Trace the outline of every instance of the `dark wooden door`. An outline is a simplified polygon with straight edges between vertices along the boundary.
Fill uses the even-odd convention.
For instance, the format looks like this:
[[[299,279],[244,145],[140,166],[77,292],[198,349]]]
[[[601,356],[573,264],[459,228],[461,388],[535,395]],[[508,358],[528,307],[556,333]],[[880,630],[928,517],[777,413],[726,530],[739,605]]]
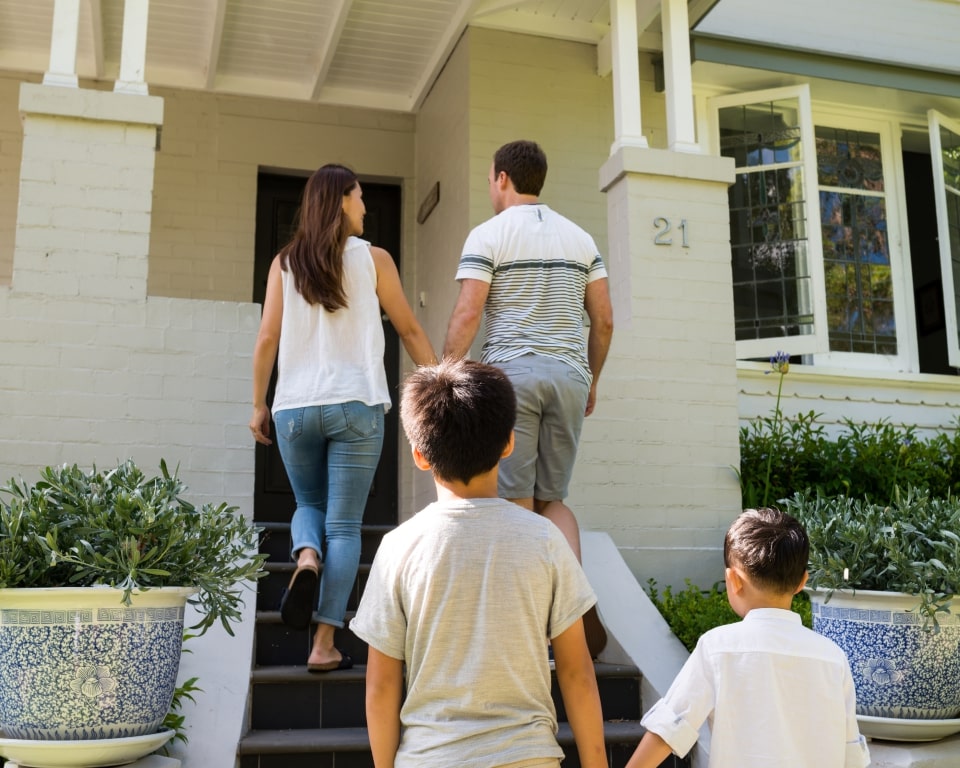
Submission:
[[[263,304],[267,278],[273,257],[290,238],[306,178],[261,173],[258,182],[253,302]],[[394,407],[386,414],[384,446],[364,515],[366,524],[396,524],[398,520],[398,426],[397,411],[400,365],[398,336],[384,315],[385,353],[385,369]],[[272,446],[256,445],[256,485],[254,497],[254,517],[259,522],[289,522],[296,504],[275,442]],[[366,211],[364,239],[389,251],[399,266],[400,243],[401,191],[398,185],[362,183]],[[276,374],[275,368],[268,393],[268,403],[272,403]]]

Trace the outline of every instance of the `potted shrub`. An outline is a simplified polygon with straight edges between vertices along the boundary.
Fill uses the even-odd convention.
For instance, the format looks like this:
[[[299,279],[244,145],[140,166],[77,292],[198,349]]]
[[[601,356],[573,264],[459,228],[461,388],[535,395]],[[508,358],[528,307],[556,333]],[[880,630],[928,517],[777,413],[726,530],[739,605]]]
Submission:
[[[8,738],[26,740],[85,740],[140,739],[157,733],[173,699],[183,637],[185,603],[194,604],[201,619],[189,629],[201,634],[218,622],[232,635],[231,623],[239,620],[244,582],[255,582],[261,575],[264,556],[257,554],[258,529],[227,504],[195,506],[181,498],[186,486],[161,462],[159,476],[147,477],[131,460],[106,471],[67,466],[45,468],[35,485],[12,479],[0,492],[0,658],[0,727]]]
[[[836,641],[848,654],[855,683],[862,731],[869,734],[871,720],[947,721],[936,735],[960,729],[960,615],[950,607],[960,588],[960,504],[955,497],[932,497],[925,491],[896,491],[890,504],[876,503],[864,498],[798,493],[781,501],[782,508],[803,522],[811,541],[809,579],[814,629]]]
[[[864,735],[901,740],[931,740],[960,730],[960,610],[951,603],[960,590],[960,459],[960,429],[922,436],[916,427],[892,424],[885,420],[866,425],[844,420],[840,429],[827,430],[814,412],[786,418],[780,408],[785,375],[790,371],[790,355],[778,351],[766,373],[779,376],[773,415],[756,418],[740,429],[740,478],[743,507],[779,505],[804,523],[811,539],[809,591],[815,630],[835,640],[847,652],[856,685],[860,726]]]

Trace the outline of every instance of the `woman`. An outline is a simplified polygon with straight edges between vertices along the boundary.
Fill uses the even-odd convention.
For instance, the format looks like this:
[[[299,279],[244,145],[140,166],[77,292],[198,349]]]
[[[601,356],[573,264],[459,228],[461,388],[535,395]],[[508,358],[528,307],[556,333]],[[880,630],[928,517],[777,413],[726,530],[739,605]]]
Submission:
[[[390,400],[383,363],[384,344],[380,308],[384,309],[411,358],[419,365],[435,363],[435,353],[404,296],[396,267],[389,253],[360,239],[365,208],[357,175],[341,165],[326,165],[313,174],[305,186],[296,233],[271,264],[259,333],[254,350],[254,410],[249,426],[257,443],[270,445],[270,412],[265,399],[274,363],[279,353],[279,373],[272,409],[280,452],[298,504],[291,523],[292,553],[298,564],[281,603],[281,615],[287,626],[308,629],[315,604],[319,621],[306,667],[313,672],[350,668],[352,660],[334,647],[334,630],[343,626],[347,603],[359,565],[361,519],[382,448],[384,415]],[[318,576],[324,539],[327,549],[322,581]]]

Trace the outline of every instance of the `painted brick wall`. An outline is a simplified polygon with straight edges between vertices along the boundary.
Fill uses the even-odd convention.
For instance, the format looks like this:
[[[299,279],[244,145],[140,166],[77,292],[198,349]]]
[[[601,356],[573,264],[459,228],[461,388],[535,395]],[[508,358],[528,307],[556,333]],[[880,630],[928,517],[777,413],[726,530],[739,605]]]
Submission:
[[[161,458],[180,470],[193,502],[231,503],[248,517],[252,515],[254,451],[245,425],[249,416],[250,360],[260,309],[252,304],[146,297],[147,248],[153,175],[154,127],[163,107],[158,99],[66,88],[27,86],[21,89],[25,129],[13,285],[0,287],[0,418],[6,426],[0,435],[0,481],[17,475],[34,482],[41,466],[63,463],[108,466],[131,457],[147,472],[156,471]],[[245,696],[235,694],[248,684],[255,604],[252,591],[233,639],[218,628],[194,642],[181,667],[182,678],[200,674],[213,698],[202,695],[188,713],[189,729],[205,735],[177,751],[197,765],[224,765],[232,760],[243,723]]]
[[[731,466],[738,463],[736,377],[729,364],[734,357],[732,299],[729,278],[729,233],[725,184],[711,178],[717,159],[690,157],[689,164],[676,162],[673,153],[641,149],[642,167],[609,189],[610,211],[611,267],[616,325],[613,348],[600,384],[601,407],[586,422],[571,502],[586,525],[607,529],[641,584],[651,575],[661,583],[683,584],[685,577],[708,585],[722,576],[720,552],[724,530],[739,508],[738,486]],[[673,221],[672,245],[655,246],[653,221],[659,216]],[[688,248],[684,248],[679,222],[688,221]],[[701,165],[706,166],[702,178],[683,178]]]

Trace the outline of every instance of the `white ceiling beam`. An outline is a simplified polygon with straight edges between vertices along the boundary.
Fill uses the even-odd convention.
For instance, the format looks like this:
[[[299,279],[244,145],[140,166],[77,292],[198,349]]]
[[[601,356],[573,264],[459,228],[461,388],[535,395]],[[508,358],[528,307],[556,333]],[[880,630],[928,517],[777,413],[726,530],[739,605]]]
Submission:
[[[458,7],[440,38],[433,46],[434,53],[421,74],[420,78],[411,95],[414,109],[418,109],[460,38],[467,25],[471,20],[482,3],[482,0],[461,0]]]
[[[353,0],[340,0],[339,4],[333,13],[333,22],[329,25],[327,32],[317,50],[316,65],[313,71],[309,99],[315,102],[319,97],[337,51],[338,45],[353,2]]]
[[[474,13],[474,18],[480,17],[485,15],[494,14],[506,11],[515,10],[536,2],[536,0],[485,0],[479,4]]]
[[[535,35],[593,44],[597,44],[609,31],[609,26],[563,19],[525,12],[503,11],[501,12],[475,17],[470,21],[470,25],[489,29]]]
[[[206,54],[204,73],[205,90],[212,90],[215,85],[222,45],[227,0],[214,0],[212,12],[212,21]]]
[[[101,0],[86,0],[88,11],[88,31],[91,41],[94,79],[99,80],[104,78],[104,45]]]
[[[317,100],[319,104],[335,106],[365,108],[406,113],[414,112],[415,105],[414,100],[409,96],[393,92],[362,90],[354,88],[334,87],[323,87]]]

